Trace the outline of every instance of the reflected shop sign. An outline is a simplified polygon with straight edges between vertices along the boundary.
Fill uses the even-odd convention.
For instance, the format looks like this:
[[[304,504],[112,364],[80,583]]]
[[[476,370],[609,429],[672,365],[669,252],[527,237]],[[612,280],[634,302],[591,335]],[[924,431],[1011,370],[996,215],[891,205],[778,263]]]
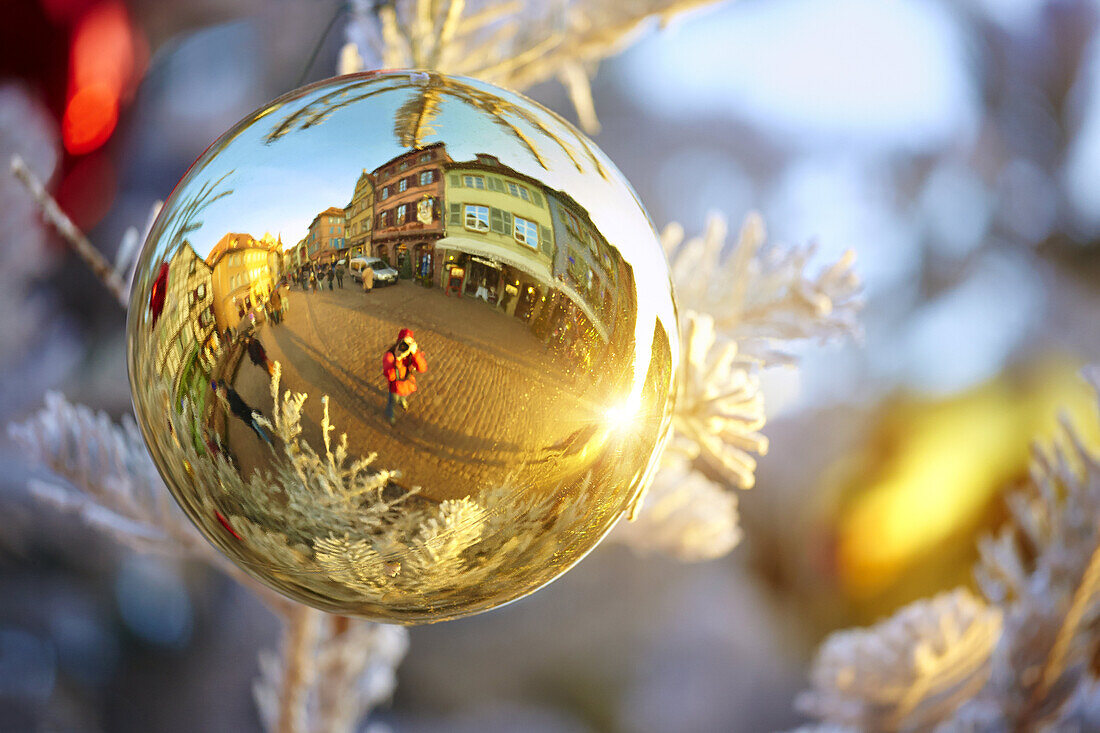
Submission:
[[[501,270],[501,265],[494,261],[490,260],[474,255],[470,255],[470,259],[472,262],[476,262],[494,269]]]

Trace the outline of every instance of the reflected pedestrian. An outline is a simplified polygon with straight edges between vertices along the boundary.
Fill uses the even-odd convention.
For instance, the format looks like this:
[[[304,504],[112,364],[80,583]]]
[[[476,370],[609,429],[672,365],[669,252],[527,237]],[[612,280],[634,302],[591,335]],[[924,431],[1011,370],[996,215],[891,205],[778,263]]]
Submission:
[[[425,372],[427,365],[425,357],[419,348],[410,329],[404,328],[398,332],[397,342],[383,355],[383,372],[389,387],[388,401],[385,410],[385,417],[391,426],[396,423],[395,407],[399,406],[404,410],[408,410],[408,397],[415,392],[417,388],[413,371]]]
[[[343,283],[345,272],[343,263],[342,261],[336,264],[336,271],[335,275],[339,288],[343,289]]]
[[[256,418],[263,418],[263,414],[248,405],[235,390],[227,385],[224,380],[219,380],[210,383],[220,401],[225,405],[229,412],[246,424],[258,437],[270,446],[272,442]]]
[[[269,376],[273,376],[274,370],[274,363],[269,359],[263,346],[259,339],[253,336],[249,336],[246,342],[246,346],[249,357],[253,364],[265,369]]]
[[[282,297],[278,288],[274,288],[268,302],[268,311],[273,324],[277,324],[281,323],[282,307]]]
[[[365,293],[369,293],[372,291],[374,282],[374,270],[368,263],[362,271],[362,288]]]
[[[334,276],[334,267],[330,265],[327,269],[326,276],[327,281],[328,285],[330,291],[334,290],[333,284]]]

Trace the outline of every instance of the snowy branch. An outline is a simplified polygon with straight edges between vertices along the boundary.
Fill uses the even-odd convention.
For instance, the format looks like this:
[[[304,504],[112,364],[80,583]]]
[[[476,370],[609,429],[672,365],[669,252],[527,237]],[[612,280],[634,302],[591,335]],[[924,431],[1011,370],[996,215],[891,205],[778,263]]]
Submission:
[[[282,733],[351,733],[373,708],[390,697],[396,685],[395,671],[408,648],[408,633],[404,628],[325,614],[299,605],[284,630],[281,653],[263,652],[260,656],[261,677],[254,683],[253,692],[265,729]]]
[[[716,5],[719,0],[604,0],[600,2],[568,0],[445,0],[441,3],[424,0],[403,0],[382,4],[356,0],[345,36],[374,68],[420,68],[476,78],[520,91],[547,79],[558,78],[565,84],[584,128],[591,133],[598,129],[589,82],[600,60],[619,52],[636,41],[648,27],[665,25],[678,16],[703,7]],[[341,59],[341,72],[356,70],[350,50]]]
[[[850,252],[815,276],[805,272],[814,252],[813,246],[797,248],[765,244],[764,224],[757,214],[748,215],[732,251],[724,254],[727,225],[721,216],[710,217],[703,235],[685,241],[682,226],[671,223],[662,234],[679,304],[682,360],[673,417],[673,434],[669,446],[670,458],[659,472],[642,506],[639,520],[647,531],[625,527],[612,536],[643,552],[661,549],[681,559],[708,559],[727,553],[739,540],[735,498],[719,501],[718,493],[733,487],[747,489],[755,485],[756,457],[767,453],[764,400],[759,383],[759,370],[772,365],[794,365],[796,360],[784,350],[797,341],[859,335],[860,283],[852,268],[855,257]]]

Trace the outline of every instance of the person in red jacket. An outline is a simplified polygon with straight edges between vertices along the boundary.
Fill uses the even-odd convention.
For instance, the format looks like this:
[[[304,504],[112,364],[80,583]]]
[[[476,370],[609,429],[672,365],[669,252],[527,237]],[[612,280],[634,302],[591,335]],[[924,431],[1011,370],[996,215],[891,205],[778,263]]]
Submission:
[[[383,373],[388,382],[389,392],[385,416],[390,425],[394,425],[396,421],[395,409],[399,404],[404,410],[408,409],[407,397],[417,390],[413,371],[424,372],[427,367],[426,358],[419,348],[410,329],[404,328],[398,332],[397,342],[383,355]]]

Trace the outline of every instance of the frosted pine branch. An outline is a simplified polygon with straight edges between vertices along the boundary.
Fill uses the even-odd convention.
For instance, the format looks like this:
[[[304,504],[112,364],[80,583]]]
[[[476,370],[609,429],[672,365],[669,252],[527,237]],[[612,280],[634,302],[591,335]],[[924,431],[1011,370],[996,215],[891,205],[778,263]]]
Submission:
[[[719,341],[711,315],[685,310],[681,313],[682,367],[673,416],[673,436],[671,448],[701,462],[740,488],[751,488],[755,482],[756,462],[752,454],[766,454],[768,442],[759,431],[765,424],[764,404],[754,364],[739,357],[738,345],[731,341]]]
[[[42,501],[75,515],[119,542],[134,549],[172,554],[206,554],[208,547],[167,492],[133,421],[126,417],[120,425],[115,425],[105,413],[95,413],[87,407],[69,404],[60,394],[51,392],[46,395],[46,406],[25,423],[8,425],[9,435],[22,449],[29,460],[49,469],[58,478],[34,481],[30,487],[32,494]]]
[[[1083,446],[1072,426],[1064,425],[1063,440],[1051,449],[1034,449],[1029,487],[1008,497],[1010,520],[998,534],[980,542],[981,557],[975,572],[990,612],[1001,618],[1002,631],[995,646],[958,645],[955,672],[988,668],[988,681],[944,705],[926,708],[918,719],[922,727],[948,732],[989,733],[1007,730],[1094,730],[1100,728],[1100,685],[1092,663],[1098,650],[1097,623],[1100,601],[1100,461]],[[928,604],[922,600],[871,631],[846,631],[830,637],[819,652],[812,681],[815,688],[800,700],[800,707],[829,724],[861,724],[859,716],[880,708],[883,695],[876,685],[852,686],[848,679],[891,679],[893,722],[904,721],[898,699],[923,699],[927,685],[895,676],[896,662],[880,655],[856,653],[845,640],[864,635],[880,648],[889,642],[883,632]],[[896,659],[916,656],[939,637],[935,628],[927,627],[907,638],[893,639]],[[1093,366],[1084,373],[1100,397],[1100,370]]]
[[[671,223],[660,236],[670,261],[679,306],[682,360],[673,415],[673,432],[668,451],[676,455],[657,474],[652,495],[645,497],[639,520],[647,531],[624,528],[615,537],[642,551],[663,550],[683,559],[707,559],[727,553],[739,539],[735,499],[719,503],[714,491],[736,487],[746,489],[755,485],[756,456],[767,453],[764,400],[759,384],[759,369],[774,364],[793,364],[795,359],[783,351],[796,341],[812,338],[821,340],[859,333],[860,283],[852,269],[853,257],[850,252],[814,277],[804,272],[814,249],[765,245],[764,224],[757,214],[748,215],[732,252],[724,254],[727,225],[721,216],[711,216],[703,235],[685,241],[682,226]]]
[[[871,628],[845,631],[831,635],[819,651],[811,673],[812,690],[800,696],[796,704],[800,710],[833,724],[875,731],[925,730],[946,716],[984,685],[990,673],[990,656],[1002,630],[1001,612],[962,589],[907,606],[895,615]]]
[[[720,338],[736,342],[742,354],[766,364],[793,363],[794,359],[782,350],[784,345],[803,339],[825,340],[860,334],[859,312],[862,307],[860,280],[853,270],[855,259],[852,250],[814,276],[805,271],[815,252],[815,246],[797,247],[766,243],[766,233],[762,217],[754,213],[747,216],[731,252],[723,254],[728,229],[725,219],[716,215],[709,218],[704,234],[685,241],[682,227],[672,224],[661,235],[668,256],[680,308],[711,315]]]
[[[253,692],[265,729],[273,732],[294,731],[298,733],[351,733],[370,711],[391,696],[396,686],[395,671],[408,649],[408,632],[403,628],[325,614],[301,606],[285,628],[280,654],[264,651],[260,656],[261,677],[254,683]]]
[[[741,531],[738,525],[737,496],[691,468],[691,463],[679,456],[672,455],[666,458],[647,493],[638,520],[620,525],[613,536],[618,540],[644,553],[657,552],[688,562],[707,560],[725,555],[737,545],[741,538]]]
[[[968,719],[993,721],[977,730],[992,730],[996,726],[1032,728],[1082,725],[1081,730],[1100,725],[1100,699],[1097,695],[1097,679],[1091,664],[1098,647],[1096,624],[1100,601],[1100,461],[1085,448],[1073,427],[1064,423],[1063,440],[1050,449],[1035,448],[1029,488],[1010,497],[1011,522],[995,537],[983,540],[976,575],[985,594],[1005,608],[1005,636],[994,657],[994,674],[988,686],[960,714]],[[1085,371],[1086,377],[1100,396],[1100,369],[1094,366]],[[1093,715],[1083,725],[1081,715]]]
[[[600,60],[619,52],[637,40],[648,26],[662,25],[691,10],[718,4],[716,0],[446,0],[440,3],[423,0],[403,0],[382,4],[356,0],[346,32],[347,42],[354,44],[375,68],[420,68],[474,77],[519,91],[547,79],[560,78],[567,87],[585,129],[593,133],[598,127],[588,82]],[[348,69],[347,59],[341,58],[341,69]]]

